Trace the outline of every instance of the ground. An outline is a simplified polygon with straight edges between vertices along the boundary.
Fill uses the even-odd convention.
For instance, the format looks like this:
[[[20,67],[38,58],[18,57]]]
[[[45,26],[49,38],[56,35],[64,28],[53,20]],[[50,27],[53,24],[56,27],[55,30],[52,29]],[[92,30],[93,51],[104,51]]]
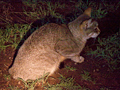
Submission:
[[[106,64],[105,59],[103,59],[99,61],[94,58],[95,57],[91,58],[90,56],[85,55],[84,49],[83,51],[83,56],[85,57],[85,61],[84,62],[80,64],[76,64],[70,60],[68,60],[64,61],[64,67],[56,71],[52,76],[55,79],[48,78],[47,82],[48,81],[51,84],[56,84],[60,82],[58,79],[59,75],[60,74],[66,77],[73,77],[75,80],[76,84],[86,88],[88,88],[91,90],[120,90],[120,74],[119,70],[110,71],[108,66]],[[26,86],[25,85],[22,81],[13,79],[12,76],[9,75],[8,70],[9,67],[12,63],[15,52],[15,49],[11,47],[7,47],[5,50],[0,52],[0,90],[8,90],[8,89],[12,90],[8,87],[12,87],[12,86],[17,88],[17,87],[21,90],[27,90],[23,88]],[[113,34],[117,32],[120,25],[120,20],[119,15],[120,17],[120,12],[112,12],[105,17],[101,19],[98,19],[99,27],[101,31],[101,35],[100,33],[99,37],[105,37],[109,35]],[[24,16],[21,14],[13,14],[11,13],[9,17],[1,17],[4,18],[8,18],[10,23],[29,23],[35,21],[35,19],[31,19],[28,17]],[[7,5],[9,5],[9,9],[13,9],[11,8],[14,7],[14,11],[22,12],[22,9],[21,11],[20,7],[25,6],[24,5],[18,2],[16,3],[4,3],[5,7]],[[35,85],[35,90],[44,90],[42,86],[42,83],[40,82]],[[66,66],[73,67],[77,70],[67,70],[65,67]],[[60,13],[65,14],[69,13],[68,11],[69,9],[67,8],[65,9],[66,13],[63,13],[63,11],[60,11]],[[89,72],[89,73],[88,77],[84,78],[83,77],[85,76],[85,72],[83,71]],[[1,22],[0,26],[4,26],[6,25],[2,22]],[[19,5],[19,7],[18,9],[17,5]],[[71,4],[70,2],[69,4]],[[26,21],[23,21],[24,20]]]
[[[55,84],[59,82],[57,78],[58,76],[59,78],[59,76],[58,72],[59,73],[66,77],[71,77],[75,78],[75,82],[81,86],[84,87],[89,88],[91,90],[99,90],[101,88],[109,88],[107,89],[103,89],[106,90],[119,90],[120,88],[120,72],[118,71],[110,72],[108,68],[109,67],[104,66],[105,64],[104,60],[100,61],[102,62],[98,62],[95,60],[90,59],[92,58],[86,57],[85,56],[85,61],[83,63],[79,64],[74,64],[71,60],[67,60],[64,62],[64,66],[65,65],[76,68],[78,70],[68,71],[67,70],[63,68],[59,70],[56,71],[55,74],[51,75],[56,79],[53,79],[53,80],[49,78],[48,81],[51,84]],[[8,68],[11,65],[15,51],[11,48],[7,48],[5,52],[3,53],[1,53],[0,58],[1,62],[0,63],[0,90],[7,90],[9,86],[9,85],[21,88],[21,90],[23,90],[24,84],[19,80],[15,80],[11,78],[13,77],[9,77]],[[88,71],[92,79],[92,80],[88,81],[90,80],[83,80],[81,76],[81,73],[85,72],[83,71]],[[37,86],[36,84],[36,89],[34,90],[42,90],[41,87],[42,84],[40,82]],[[96,66],[96,64],[99,64],[99,66]],[[94,81],[95,79],[95,83]],[[9,79],[10,78],[12,79]]]

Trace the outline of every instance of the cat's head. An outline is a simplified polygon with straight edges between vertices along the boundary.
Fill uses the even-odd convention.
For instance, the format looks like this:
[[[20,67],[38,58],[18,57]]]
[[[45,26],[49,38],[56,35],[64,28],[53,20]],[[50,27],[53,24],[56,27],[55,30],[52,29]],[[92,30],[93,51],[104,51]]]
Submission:
[[[82,32],[86,38],[87,39],[92,38],[96,38],[100,33],[100,29],[98,28],[98,24],[95,20],[91,19],[87,20],[85,20],[80,26],[80,32]]]
[[[86,9],[82,15],[81,15],[76,19],[68,24],[70,29],[74,36],[78,38],[78,37],[83,38],[86,40],[90,38],[96,38],[100,33],[100,28],[99,30],[97,21],[93,20],[91,17],[91,8],[87,8],[89,9]]]
[[[80,23],[80,29],[83,30],[84,34],[86,34],[86,37],[87,39],[92,38],[96,38],[100,33],[100,28],[99,30],[98,25],[97,21],[96,21],[91,18],[90,19],[83,21],[81,25]],[[89,8],[85,10],[83,14],[83,15],[87,15],[87,16],[91,17],[91,8]]]

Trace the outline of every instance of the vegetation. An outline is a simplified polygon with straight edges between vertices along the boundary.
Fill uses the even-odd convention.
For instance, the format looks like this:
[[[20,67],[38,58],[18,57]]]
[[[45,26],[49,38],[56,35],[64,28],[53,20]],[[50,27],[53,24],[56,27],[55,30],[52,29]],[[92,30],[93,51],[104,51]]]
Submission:
[[[113,9],[117,10],[119,8],[120,4],[120,2],[116,3],[115,2],[113,6],[112,3],[109,4],[105,2],[103,2],[99,4],[98,3],[87,0],[85,2],[81,0],[77,3],[71,0],[69,1],[74,3],[75,11],[74,16],[67,17],[67,19],[65,19],[65,16],[64,16],[57,11],[65,8],[65,4],[58,2],[57,1],[54,5],[52,2],[48,1],[31,0],[27,0],[25,1],[23,0],[22,2],[26,7],[27,8],[23,7],[23,12],[21,12],[22,14],[27,15],[27,17],[34,19],[34,20],[41,19],[45,17],[50,15],[51,16],[56,18],[55,21],[57,23],[67,23],[68,17],[70,22],[76,18],[77,18],[78,14],[79,14],[83,13],[83,12],[86,8],[90,6],[93,7],[92,17],[95,18],[100,18],[98,19],[105,17],[106,14],[111,11],[115,11]],[[8,25],[4,28],[0,28],[0,50],[4,50],[8,47],[11,46],[16,49],[18,45],[18,44],[29,29],[30,29],[31,25],[32,24],[15,24],[11,25],[10,22],[10,20],[3,19],[1,14],[0,16],[0,20],[7,24]],[[11,6],[8,6],[8,8],[5,8],[4,11],[5,12],[4,15],[5,17],[9,17],[7,16],[10,15]],[[48,23],[43,19],[42,22],[43,24]],[[0,3],[2,4],[6,2],[1,1]],[[17,12],[11,12],[14,13],[19,13]],[[48,21],[49,22],[50,22],[49,18]],[[27,9],[30,8],[30,10]],[[2,8],[4,8],[3,6]],[[79,13],[78,12],[79,10]]]
[[[65,70],[66,68],[67,72],[70,71],[76,71],[77,69],[73,67],[67,66],[65,66]]]
[[[97,60],[103,60],[103,59],[107,61],[107,64],[111,71],[112,70],[113,71],[117,69],[120,69],[120,67],[117,65],[120,64],[120,51],[119,53],[120,49],[120,45],[119,44],[120,40],[119,36],[120,38],[120,29],[119,32],[118,32],[115,34],[111,36],[108,36],[108,38],[98,38],[98,44],[96,46],[96,50],[92,50],[92,48],[90,48],[90,49],[87,53],[87,55],[89,55],[93,57],[97,58]]]
[[[81,74],[83,80],[87,80],[90,81],[91,80],[91,76],[90,76],[89,72],[85,71],[83,71],[83,74]]]
[[[38,83],[42,83],[42,86],[45,90],[64,90],[62,89],[69,90],[82,90],[80,89],[85,90],[87,89],[88,90],[90,89],[83,87],[79,86],[81,85],[76,84],[74,78],[69,77],[67,78],[60,74],[60,77],[58,78],[60,81],[58,84],[52,85],[47,82],[49,81],[46,81],[46,85],[43,84],[45,82],[42,81],[45,77],[47,74],[45,75],[41,78],[34,80],[30,80],[24,81],[23,79],[19,78],[20,82],[21,80],[24,85],[25,86],[21,88],[21,89],[17,87],[13,86],[9,84],[9,85],[8,89],[13,90],[24,90],[22,89],[29,90],[34,90],[35,89],[35,85],[36,87]]]
[[[58,13],[56,11],[57,8],[64,8],[65,6],[65,4],[62,4],[62,5],[58,2],[57,2],[54,4],[48,1],[42,1],[37,3],[37,1],[31,1],[27,0],[29,1],[23,1],[24,4],[28,6],[28,9],[30,6],[31,10],[32,11],[25,11],[27,10],[23,9],[24,10],[24,14],[28,16],[29,17],[35,18],[36,19],[40,19],[46,16],[50,15],[54,17],[61,18],[62,16]],[[47,7],[42,7],[45,6]]]
[[[93,80],[89,72],[87,71],[83,71],[82,75],[81,73],[82,79],[82,80],[91,81],[94,85],[96,83],[95,80]]]
[[[59,83],[55,85],[50,85],[49,82],[47,87],[44,87],[48,90],[65,90],[63,89],[68,90],[82,90],[80,89],[84,90],[82,89],[87,89],[88,90],[88,89],[84,87],[85,88],[83,88],[79,85],[75,85],[75,81],[74,78],[68,77],[70,78],[67,78],[60,74],[59,81],[60,79],[60,83]]]
[[[22,39],[23,37],[30,28],[30,25],[26,24],[15,24],[13,25],[9,25],[5,27],[7,28],[3,29],[1,27],[0,32],[0,50],[5,50],[6,48],[11,46],[12,48],[16,49],[18,45]]]
[[[11,80],[10,75],[7,75],[5,74],[3,75],[5,80],[7,81]]]
[[[0,52],[3,51],[5,51],[7,47],[12,47],[15,51],[15,49],[19,48],[19,44],[22,40],[24,43],[25,37],[25,36],[28,37],[29,36],[26,36],[28,31],[29,32],[31,33],[36,29],[32,28],[32,22],[29,23],[23,19],[21,20],[23,21],[27,23],[27,24],[22,23],[24,24],[13,23],[12,20],[14,19],[11,14],[21,14],[27,18],[33,21],[40,19],[42,20],[41,22],[42,24],[49,23],[51,18],[47,18],[47,21],[45,18],[48,16],[50,16],[55,19],[54,20],[55,23],[67,23],[70,21],[74,20],[78,15],[82,14],[84,10],[90,6],[93,7],[92,18],[99,19],[103,18],[104,17],[110,12],[115,12],[120,6],[120,1],[118,2],[112,3],[108,3],[103,0],[102,1],[102,3],[99,3],[88,0],[84,1],[82,0],[78,0],[78,2],[76,2],[73,0],[68,0],[70,1],[68,2],[73,4],[73,6],[71,6],[73,10],[70,11],[68,10],[64,12],[71,13],[73,14],[67,17],[61,12],[59,11],[65,10],[63,9],[68,8],[65,3],[57,2],[53,3],[49,1],[45,0],[22,0],[22,2],[25,7],[22,7],[22,12],[14,12],[11,5],[3,1],[0,1],[0,5],[0,9],[1,8],[3,12],[0,16],[0,22],[4,25],[6,25],[4,27],[0,27]],[[107,64],[108,68],[109,66],[110,71],[114,71],[120,69],[119,65],[120,63],[120,44],[119,46],[120,40],[120,29],[116,34],[109,36],[106,38],[98,38],[97,41],[98,43],[94,45],[94,49],[93,46],[87,47],[84,49],[86,50],[85,54],[92,57],[92,58],[100,61],[101,60],[106,60]],[[70,77],[67,78],[61,75],[60,75],[59,79],[60,81],[58,84],[54,85],[52,85],[47,82],[47,85],[42,87],[48,90],[64,90],[62,89],[69,90],[89,90],[89,89],[79,85],[75,83],[75,79]],[[42,82],[43,78],[40,78],[34,81],[30,80],[26,82],[24,80],[20,79],[19,80],[23,82],[25,89],[30,90],[34,90],[36,83]],[[79,74],[82,76],[82,80],[91,81],[94,83],[96,82],[93,80],[92,79],[89,72],[85,71],[84,70],[82,74]],[[68,71],[76,71],[77,69],[73,67],[66,66],[65,69]],[[9,85],[8,89],[13,90],[22,90],[17,87]],[[10,75],[3,75],[5,80],[7,81],[11,80]],[[106,88],[102,88],[99,90],[109,90]],[[3,5],[1,5],[1,4],[5,4]],[[47,80],[46,78],[45,82]]]

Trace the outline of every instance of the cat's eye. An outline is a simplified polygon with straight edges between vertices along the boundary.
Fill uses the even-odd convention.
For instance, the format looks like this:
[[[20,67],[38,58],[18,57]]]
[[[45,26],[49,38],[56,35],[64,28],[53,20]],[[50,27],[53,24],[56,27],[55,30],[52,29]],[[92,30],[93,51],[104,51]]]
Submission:
[[[94,20],[93,25],[96,27],[98,27],[98,23],[95,21]]]

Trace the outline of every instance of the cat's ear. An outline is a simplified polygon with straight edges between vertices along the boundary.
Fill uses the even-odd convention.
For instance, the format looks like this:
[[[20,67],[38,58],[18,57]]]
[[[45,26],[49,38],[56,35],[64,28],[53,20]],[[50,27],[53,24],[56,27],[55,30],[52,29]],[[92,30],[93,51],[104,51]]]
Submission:
[[[91,17],[91,14],[92,8],[90,7],[88,8],[84,11],[84,15],[85,14]]]

